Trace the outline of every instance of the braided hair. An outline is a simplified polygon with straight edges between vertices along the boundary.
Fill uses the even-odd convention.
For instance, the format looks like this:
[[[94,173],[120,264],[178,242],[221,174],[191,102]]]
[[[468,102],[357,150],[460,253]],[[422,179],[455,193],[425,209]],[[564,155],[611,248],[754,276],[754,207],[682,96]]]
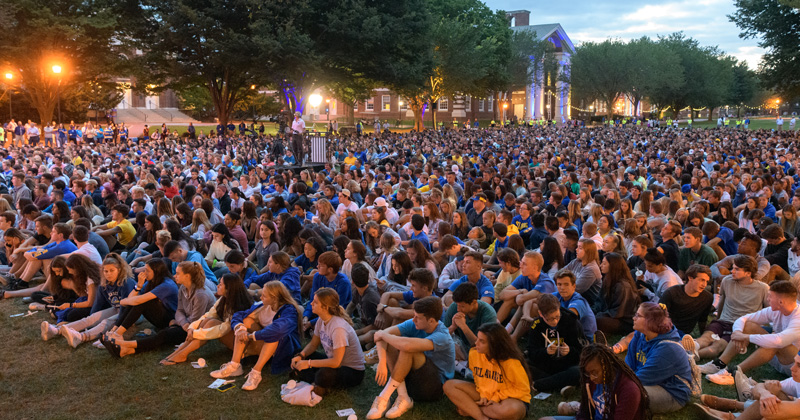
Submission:
[[[613,418],[617,403],[614,393],[618,376],[624,375],[636,384],[641,395],[638,411],[643,414],[642,419],[648,420],[653,417],[649,409],[649,400],[648,395],[637,376],[625,362],[613,353],[611,349],[603,345],[593,343],[584,347],[580,359],[579,365],[581,373],[581,394],[580,417],[591,418],[592,413],[591,403],[590,383],[586,369],[587,364],[593,360],[598,361],[602,367],[602,383],[597,385],[603,385],[603,396],[605,403],[602,415],[603,420]]]

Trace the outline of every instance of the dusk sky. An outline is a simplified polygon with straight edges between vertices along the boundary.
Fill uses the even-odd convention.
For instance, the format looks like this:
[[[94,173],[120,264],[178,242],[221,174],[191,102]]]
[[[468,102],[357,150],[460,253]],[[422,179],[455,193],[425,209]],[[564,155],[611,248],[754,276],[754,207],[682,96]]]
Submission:
[[[610,37],[626,40],[646,35],[652,38],[680,31],[697,40],[703,45],[715,45],[727,53],[747,62],[751,68],[756,69],[764,50],[757,46],[758,39],[739,39],[740,29],[728,19],[727,15],[734,13],[736,9],[732,0],[655,0],[644,3],[636,1],[624,0],[609,2],[601,2],[586,0],[573,0],[564,2],[540,1],[484,0],[489,7],[508,11],[521,9],[531,11],[530,24],[560,23],[575,45],[583,41],[601,41]]]

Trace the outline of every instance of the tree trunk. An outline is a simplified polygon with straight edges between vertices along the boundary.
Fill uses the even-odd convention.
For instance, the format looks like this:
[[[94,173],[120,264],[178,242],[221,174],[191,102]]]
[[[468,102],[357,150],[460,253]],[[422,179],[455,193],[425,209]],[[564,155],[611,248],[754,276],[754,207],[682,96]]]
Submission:
[[[709,112],[708,116],[707,121],[712,121],[713,112],[715,108],[714,107],[710,107],[712,108],[709,108]]]
[[[409,104],[412,111],[414,115],[414,130],[421,133],[424,129],[424,123],[423,119],[422,106]]]

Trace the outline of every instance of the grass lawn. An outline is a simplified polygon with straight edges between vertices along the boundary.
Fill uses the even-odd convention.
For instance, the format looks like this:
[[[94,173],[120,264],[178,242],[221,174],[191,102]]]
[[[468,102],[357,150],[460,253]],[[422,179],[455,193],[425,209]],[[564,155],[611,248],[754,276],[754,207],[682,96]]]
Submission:
[[[194,370],[188,363],[175,366],[161,367],[157,362],[169,353],[170,349],[138,355],[120,360],[114,359],[105,351],[84,343],[77,349],[70,348],[62,336],[44,343],[39,336],[39,324],[50,317],[41,312],[28,317],[8,318],[13,314],[24,312],[27,308],[18,300],[3,300],[0,304],[0,318],[6,326],[0,330],[0,341],[4,342],[0,378],[6,397],[2,417],[9,419],[58,419],[71,418],[94,419],[122,418],[159,419],[239,419],[256,418],[279,419],[336,419],[336,410],[354,408],[359,418],[363,418],[380,389],[375,383],[373,369],[369,369],[364,381],[359,387],[346,391],[335,391],[314,408],[294,407],[281,401],[279,395],[280,385],[288,380],[288,375],[271,376],[264,370],[264,380],[256,391],[249,392],[240,390],[245,377],[237,378],[236,387],[224,393],[206,388],[213,380],[208,373],[230,359],[230,351],[214,341],[193,354],[190,361],[202,357],[208,361],[210,367]],[[453,405],[446,398],[437,403],[418,403],[403,419],[437,419],[458,417]],[[554,414],[561,397],[556,395],[545,400],[532,402],[529,419]],[[719,387],[704,380],[704,392],[734,398],[736,394],[734,387]],[[694,419],[700,416],[695,409],[688,406],[680,411],[656,419]],[[783,379],[769,367],[762,367],[753,373],[756,380]],[[255,361],[246,359],[244,364],[246,372]],[[579,395],[573,392],[572,399],[578,399]]]

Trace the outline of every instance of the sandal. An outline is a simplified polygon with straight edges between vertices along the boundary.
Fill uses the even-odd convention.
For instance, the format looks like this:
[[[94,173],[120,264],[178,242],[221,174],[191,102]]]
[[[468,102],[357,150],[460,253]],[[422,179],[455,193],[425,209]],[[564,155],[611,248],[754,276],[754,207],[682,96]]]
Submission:
[[[120,346],[113,343],[107,340],[106,340],[101,336],[100,342],[101,340],[101,342],[108,351],[113,357],[118,359],[121,358],[121,350]]]
[[[178,364],[174,360],[167,358],[160,360],[159,364],[163,366],[170,366]]]

